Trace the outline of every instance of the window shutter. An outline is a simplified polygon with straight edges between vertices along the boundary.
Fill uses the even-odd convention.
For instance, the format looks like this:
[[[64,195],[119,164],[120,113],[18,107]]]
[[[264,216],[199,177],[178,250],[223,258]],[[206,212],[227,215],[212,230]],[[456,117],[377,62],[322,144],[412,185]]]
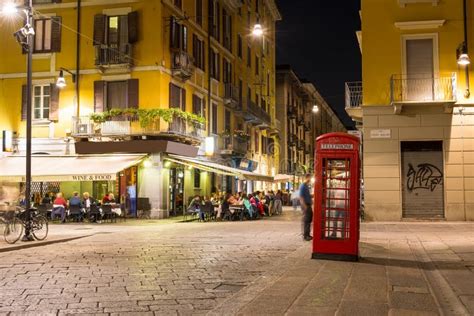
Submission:
[[[185,25],[181,25],[181,43],[182,41],[181,49],[186,52],[187,52],[188,45],[187,44],[188,40],[187,39],[187,27]]]
[[[170,83],[169,86],[169,107],[172,108],[180,108],[180,88],[172,83]]]
[[[55,85],[57,84],[51,84],[50,87],[51,95],[50,99],[50,103],[49,120],[54,121],[58,121],[59,115],[59,88]]]
[[[22,87],[22,99],[21,116],[21,120],[26,120],[27,118],[27,87],[28,86],[24,85]]]
[[[102,14],[96,14],[94,18],[94,31],[93,33],[94,45],[103,45],[105,44],[106,24],[107,16]]]
[[[126,81],[128,86],[127,91],[127,99],[128,97],[127,103],[127,107],[137,109],[139,105],[139,80],[137,79],[130,79]]]
[[[170,48],[177,48],[176,38],[178,38],[177,35],[178,30],[177,27],[178,26],[176,22],[175,17],[172,16],[170,22]]]
[[[104,81],[94,81],[94,112],[97,113],[103,112],[105,108],[105,98],[106,82]]]
[[[132,44],[138,41],[138,14],[137,10],[132,12],[128,13],[128,41],[131,45]]]
[[[61,36],[62,22],[62,18],[58,16],[53,16],[55,17],[51,17],[51,51],[54,52],[60,52],[61,50]]]
[[[186,91],[183,87],[183,89],[181,89],[181,110],[186,111]]]

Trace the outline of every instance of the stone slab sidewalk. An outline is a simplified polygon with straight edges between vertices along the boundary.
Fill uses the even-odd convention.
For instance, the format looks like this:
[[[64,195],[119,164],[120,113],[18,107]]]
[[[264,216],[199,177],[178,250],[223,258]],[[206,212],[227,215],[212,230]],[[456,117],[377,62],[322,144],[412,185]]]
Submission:
[[[389,315],[474,315],[474,223],[445,223],[366,223],[362,225],[361,242],[361,260],[355,263],[308,259],[312,256],[309,242],[280,263],[276,271],[267,274],[217,307],[209,314],[216,315]]]

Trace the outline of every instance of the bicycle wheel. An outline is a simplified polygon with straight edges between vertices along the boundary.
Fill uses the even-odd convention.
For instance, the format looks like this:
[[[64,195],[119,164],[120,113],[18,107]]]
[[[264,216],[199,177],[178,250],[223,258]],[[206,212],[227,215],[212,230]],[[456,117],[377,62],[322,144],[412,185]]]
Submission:
[[[5,227],[4,234],[4,238],[7,243],[12,244],[18,241],[21,237],[23,233],[23,223],[17,217],[13,217],[13,218],[6,222]]]
[[[43,216],[41,215],[37,215],[39,216],[34,217],[32,221],[32,229],[31,231],[36,240],[43,240],[47,237],[48,233],[48,223],[47,219]]]

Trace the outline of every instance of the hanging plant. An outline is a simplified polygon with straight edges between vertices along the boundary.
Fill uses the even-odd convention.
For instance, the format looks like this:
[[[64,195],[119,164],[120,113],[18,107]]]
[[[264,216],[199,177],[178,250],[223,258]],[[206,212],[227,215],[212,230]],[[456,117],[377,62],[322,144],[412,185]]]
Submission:
[[[166,123],[171,123],[174,118],[180,118],[185,120],[186,122],[191,123],[196,126],[202,126],[206,121],[204,117],[191,113],[186,112],[179,109],[171,108],[167,109],[113,109],[100,113],[93,113],[88,117],[95,123],[102,123],[118,117],[126,117],[131,118],[138,117],[141,127],[145,127],[149,126],[159,119],[163,119]]]

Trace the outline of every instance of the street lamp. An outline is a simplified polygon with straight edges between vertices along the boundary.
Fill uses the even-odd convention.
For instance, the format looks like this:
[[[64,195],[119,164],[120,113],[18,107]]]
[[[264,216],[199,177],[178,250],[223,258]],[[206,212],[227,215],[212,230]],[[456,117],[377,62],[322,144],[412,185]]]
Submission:
[[[319,108],[318,105],[313,105],[312,112],[315,114],[319,112]]]
[[[25,25],[18,31],[13,34],[22,47],[27,53],[27,81],[26,90],[27,94],[26,107],[26,165],[25,188],[25,234],[22,239],[24,241],[30,241],[34,240],[30,233],[31,229],[31,184],[32,180],[31,173],[31,161],[32,119],[32,59],[34,35],[35,33],[33,27],[33,0],[27,0],[24,7],[16,7],[13,2],[8,2],[2,7],[1,14],[10,15],[17,13],[21,9],[25,13],[26,19]]]
[[[252,31],[252,35],[256,37],[260,37],[263,36],[263,29],[261,24],[257,23],[258,24],[255,24]]]
[[[59,76],[57,80],[56,85],[58,88],[62,89],[67,86],[66,80],[65,80],[64,76],[64,72],[71,74],[72,78],[72,82],[75,83],[76,81],[76,74],[65,68],[60,68],[60,71]]]

